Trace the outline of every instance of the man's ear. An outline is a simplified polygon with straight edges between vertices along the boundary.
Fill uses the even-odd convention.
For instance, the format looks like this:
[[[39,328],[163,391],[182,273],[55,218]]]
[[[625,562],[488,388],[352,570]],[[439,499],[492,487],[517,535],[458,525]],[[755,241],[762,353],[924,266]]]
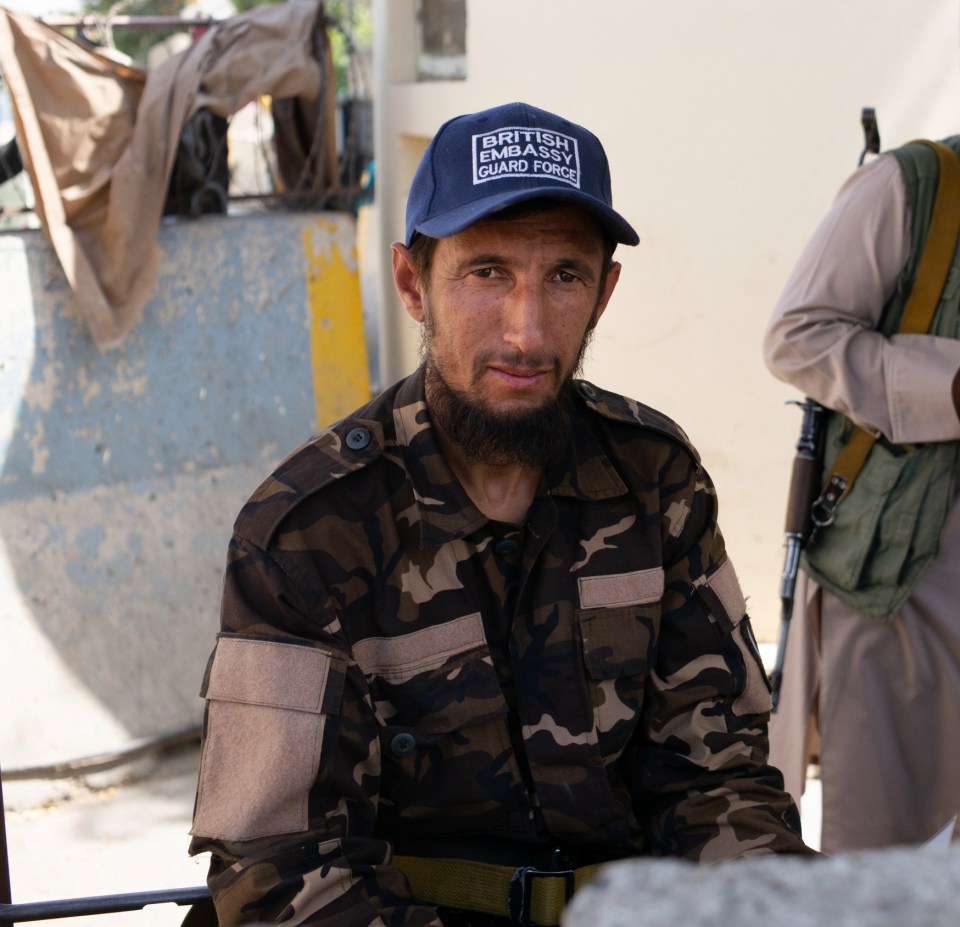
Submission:
[[[395,286],[408,314],[418,323],[423,321],[424,315],[423,290],[419,274],[410,255],[409,249],[400,242],[395,242],[391,245],[392,253],[392,263]]]

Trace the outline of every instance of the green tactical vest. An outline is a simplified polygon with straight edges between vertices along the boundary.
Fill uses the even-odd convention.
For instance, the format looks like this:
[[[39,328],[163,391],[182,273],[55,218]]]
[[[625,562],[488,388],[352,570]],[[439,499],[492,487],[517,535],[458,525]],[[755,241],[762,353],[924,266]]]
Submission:
[[[848,496],[840,503],[834,523],[819,530],[803,555],[803,567],[820,584],[861,613],[882,622],[892,620],[937,552],[940,534],[954,495],[954,478],[959,441],[900,446],[881,438],[875,443]],[[884,308],[878,330],[890,337],[898,328],[927,237],[938,177],[937,154],[926,145],[908,145],[892,152],[899,162],[913,216],[911,251],[892,296]],[[929,333],[944,337],[960,338],[960,247],[955,254]],[[826,428],[824,450],[824,481],[853,426],[845,416],[831,412]],[[960,135],[943,141],[960,153]]]

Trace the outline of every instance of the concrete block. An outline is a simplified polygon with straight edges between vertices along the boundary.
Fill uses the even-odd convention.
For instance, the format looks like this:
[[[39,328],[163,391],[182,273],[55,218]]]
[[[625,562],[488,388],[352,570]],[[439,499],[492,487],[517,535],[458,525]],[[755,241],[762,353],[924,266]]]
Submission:
[[[242,503],[283,456],[322,427],[370,398],[352,217],[341,213],[278,213],[214,218],[164,225],[158,235],[164,254],[157,286],[139,324],[118,349],[101,354],[91,340],[54,253],[39,231],[0,234],[0,626],[1,762],[4,767],[31,767],[119,749],[129,740],[168,732],[201,720],[199,685],[218,628],[219,594],[232,523]]]
[[[815,858],[767,856],[702,866],[671,859],[621,861],[606,867],[574,897],[563,915],[563,927],[638,927],[676,924],[685,927],[824,927],[945,927],[960,921],[960,846],[935,848],[898,848]]]

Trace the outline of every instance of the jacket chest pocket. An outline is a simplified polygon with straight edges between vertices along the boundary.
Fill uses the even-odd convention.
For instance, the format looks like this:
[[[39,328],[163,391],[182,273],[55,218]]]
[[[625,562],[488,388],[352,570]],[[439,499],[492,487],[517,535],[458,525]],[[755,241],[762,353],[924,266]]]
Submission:
[[[659,630],[664,578],[662,568],[606,577],[593,577],[580,580],[580,608],[577,613],[583,659],[601,752],[608,759],[617,757],[626,746],[636,726],[643,704],[646,681],[654,663]]]
[[[484,637],[480,615],[470,615],[448,624],[415,632],[418,638],[376,643],[377,660],[368,659],[373,646],[353,648],[368,679],[380,723],[380,742],[383,767],[382,796],[386,805],[408,820],[433,819],[432,831],[442,831],[444,819],[461,828],[474,809],[489,808],[491,797],[506,803],[522,782],[510,744],[507,723],[508,708]],[[441,817],[441,813],[456,810],[458,816]]]

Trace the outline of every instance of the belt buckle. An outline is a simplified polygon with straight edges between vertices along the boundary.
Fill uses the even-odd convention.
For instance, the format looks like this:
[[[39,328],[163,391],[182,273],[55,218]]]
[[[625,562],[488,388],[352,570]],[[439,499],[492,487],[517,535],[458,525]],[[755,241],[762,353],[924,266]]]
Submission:
[[[511,878],[508,894],[507,912],[510,919],[530,927],[556,927],[558,920],[545,924],[531,920],[531,911],[533,891],[533,881],[534,877],[563,878],[565,882],[565,903],[570,900],[575,890],[575,875],[573,870],[540,870],[533,866],[517,867]]]

